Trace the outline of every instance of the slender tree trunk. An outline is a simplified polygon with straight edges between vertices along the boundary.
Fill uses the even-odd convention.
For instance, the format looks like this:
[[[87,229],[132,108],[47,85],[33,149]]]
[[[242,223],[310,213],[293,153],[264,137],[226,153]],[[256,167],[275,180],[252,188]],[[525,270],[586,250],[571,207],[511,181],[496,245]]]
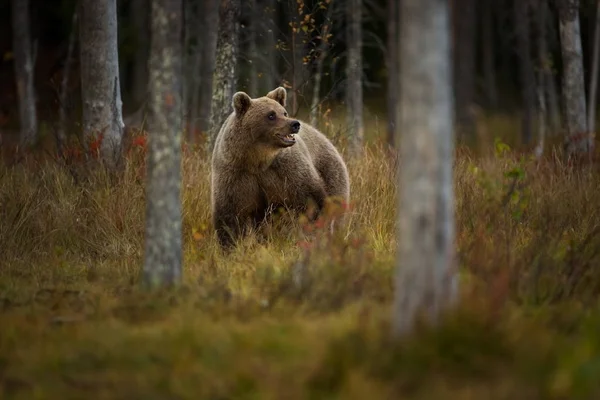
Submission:
[[[472,111],[472,107],[475,100],[475,75],[476,21],[475,14],[476,0],[453,0],[453,18],[455,30],[453,52],[454,66],[453,70],[454,76],[454,87],[457,123],[462,137],[472,139],[475,133],[475,126],[474,115]]]
[[[398,0],[387,0],[387,79],[387,143],[391,148],[395,148],[395,135],[397,120],[397,113],[398,99],[400,88],[398,82],[398,69],[399,65],[398,50],[398,33],[399,7]]]
[[[546,9],[545,0],[537,0],[537,18],[538,58],[539,68],[537,76],[537,89],[536,87],[538,106],[538,143],[535,150],[535,154],[538,158],[543,155],[546,135],[546,126],[547,114],[545,90],[547,85],[546,80],[551,78],[548,72],[548,63],[547,61],[548,53],[546,33]]]
[[[183,84],[182,112],[184,116],[185,129],[189,140],[193,140],[197,115],[199,88],[201,81],[200,71],[202,44],[200,37],[204,28],[201,18],[204,2],[188,1],[183,1],[184,5],[184,29],[183,67],[185,84]]]
[[[132,93],[135,109],[139,108],[146,101],[148,90],[148,62],[149,52],[148,39],[150,34],[149,23],[149,15],[150,5],[149,0],[131,0],[130,6],[131,14],[131,21],[135,34],[135,46],[133,63],[132,88]]]
[[[37,141],[38,131],[36,101],[34,82],[35,64],[35,57],[30,38],[29,19],[29,0],[12,0],[12,17],[13,49],[15,61],[15,73],[19,105],[20,135],[20,142],[21,146],[26,147],[33,145]]]
[[[547,54],[548,61],[547,70],[548,74],[545,80],[546,86],[545,90],[546,92],[550,126],[549,134],[554,135],[562,131],[561,109],[556,81],[556,73],[552,70],[551,65],[555,64],[552,53],[548,51]],[[543,7],[546,18],[546,42],[549,42],[549,38],[554,38],[555,35],[550,36],[550,34],[556,33],[556,17],[552,14],[552,10],[548,6],[547,1],[541,0],[541,6]],[[552,47],[556,44],[554,40],[547,45]]]
[[[314,74],[313,96],[312,97],[310,113],[310,124],[317,127],[320,99],[320,92],[324,61],[327,56],[329,43],[328,35],[330,34],[332,21],[331,17],[336,3],[332,0],[328,6],[327,11],[323,25],[321,35],[321,41],[318,47],[317,51],[316,70]]]
[[[258,65],[259,61],[257,55],[258,55],[257,42],[257,34],[259,22],[261,17],[258,11],[258,7],[257,0],[249,0],[250,4],[250,10],[251,20],[249,26],[249,37],[248,58],[250,63],[249,82],[249,93],[251,97],[258,97]]]
[[[205,8],[208,3],[202,2],[193,5],[188,1],[191,4],[185,8],[187,14],[185,18],[186,32],[190,41],[194,41],[195,44],[192,49],[186,49],[184,54],[187,54],[190,60],[189,64],[184,61],[184,66],[189,66],[187,74],[188,83],[184,85],[184,91],[188,88],[186,110],[188,114],[187,121],[187,138],[192,144],[195,140],[199,124],[198,118],[200,97],[200,88],[203,78],[201,73],[202,55],[205,47],[205,43],[202,39],[204,28]]]
[[[264,60],[265,64],[264,69],[267,76],[265,81],[267,92],[273,89],[279,85],[280,80],[278,64],[278,53],[276,49],[277,39],[276,23],[278,12],[277,4],[275,0],[265,0],[265,17],[263,23],[263,28],[265,32],[265,43]]]
[[[587,138],[581,138],[587,135],[586,107],[584,83],[583,61],[579,17],[579,0],[559,0],[559,23],[561,43],[561,50],[563,65],[563,102],[565,109],[565,119],[568,136],[565,147],[567,157],[587,153],[591,147],[591,141]]]
[[[211,110],[210,129],[208,148],[211,153],[214,145],[214,141],[223,123],[227,117],[232,111],[231,101],[235,90],[239,40],[238,36],[238,32],[240,9],[240,0],[220,0],[219,17],[219,23],[216,60],[213,81],[213,94]]]
[[[588,132],[595,133],[595,129],[596,109],[597,105],[596,101],[597,97],[598,71],[600,44],[600,1],[598,1],[596,7],[596,15],[594,36],[593,45],[593,49],[592,64],[590,74],[590,81],[588,105],[588,123],[587,121]]]
[[[484,73],[485,89],[488,106],[492,109],[496,108],[498,104],[498,97],[496,81],[495,58],[494,21],[493,14],[495,10],[495,0],[486,0],[483,8],[482,6],[483,20],[482,28],[483,39],[482,43],[483,57],[483,67]]]
[[[73,12],[72,21],[72,25],[66,58],[62,76],[60,94],[59,123],[57,139],[57,145],[59,153],[62,155],[63,150],[67,137],[67,108],[71,108],[67,104],[69,100],[67,95],[69,78],[70,71],[76,39],[77,24],[78,20],[77,9]]]
[[[146,246],[143,272],[145,285],[153,287],[180,283],[182,272],[182,215],[180,194],[181,182],[181,168],[182,86],[181,82],[182,70],[182,57],[181,32],[183,21],[181,0],[152,0],[152,15],[151,19],[152,33],[149,67],[150,75],[150,134],[148,160],[147,205],[146,212]]]
[[[82,122],[85,142],[88,146],[95,141],[100,140],[100,156],[109,168],[116,168],[120,165],[121,157],[121,148],[124,125],[122,115],[122,105],[119,72],[117,32],[117,13],[116,0],[99,1],[95,0],[81,0],[79,13],[80,17],[80,71],[82,91]]]
[[[200,72],[200,87],[199,110],[198,119],[201,132],[208,132],[210,127],[210,121],[213,87],[213,77],[215,69],[215,61],[217,44],[219,21],[219,6],[220,0],[203,0],[203,23],[200,29],[199,39],[202,44],[202,48]]]
[[[529,2],[524,1],[515,1],[514,6],[518,46],[520,80],[521,92],[523,104],[522,126],[521,130],[522,138],[524,144],[529,144],[532,137],[532,125],[535,106],[535,75],[531,58],[530,28],[528,12]]]
[[[442,311],[454,303],[457,296],[457,278],[455,270],[454,228],[454,201],[452,172],[454,139],[451,80],[450,32],[448,2],[443,0],[403,0],[400,6],[400,62],[399,77],[401,89],[397,133],[400,143],[398,222],[398,243],[393,322],[393,332],[395,336],[402,336],[411,332],[420,316],[430,323],[436,323]]]
[[[347,120],[349,131],[349,140],[352,150],[355,154],[359,153],[363,143],[364,138],[363,115],[362,63],[362,0],[349,0],[347,4],[347,44],[348,48],[347,69],[347,88],[346,92]]]

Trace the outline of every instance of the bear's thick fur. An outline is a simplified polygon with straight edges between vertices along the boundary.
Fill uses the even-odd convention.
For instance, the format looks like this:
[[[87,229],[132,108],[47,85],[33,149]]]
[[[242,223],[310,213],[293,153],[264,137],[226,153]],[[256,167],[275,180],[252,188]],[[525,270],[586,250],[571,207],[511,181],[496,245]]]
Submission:
[[[288,117],[286,110],[286,90],[279,86],[263,97],[252,99],[244,92],[238,92],[232,97],[233,111],[223,124],[216,139],[212,157],[211,200],[213,225],[221,246],[228,247],[247,232],[248,227],[255,227],[263,220],[269,209],[280,207],[303,212],[311,199],[321,210],[327,197],[336,197],[345,202],[349,202],[350,188],[348,170],[340,154],[326,136],[307,124]]]

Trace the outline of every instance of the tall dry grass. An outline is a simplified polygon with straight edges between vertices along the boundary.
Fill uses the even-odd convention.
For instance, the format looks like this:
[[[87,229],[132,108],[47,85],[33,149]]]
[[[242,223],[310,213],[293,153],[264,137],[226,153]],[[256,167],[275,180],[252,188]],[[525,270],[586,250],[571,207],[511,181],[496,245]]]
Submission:
[[[460,147],[454,167],[462,307],[437,330],[419,328],[419,334],[403,343],[391,343],[386,336],[395,264],[396,164],[383,147],[371,143],[359,159],[348,161],[352,188],[350,218],[345,230],[335,235],[297,219],[276,221],[268,227],[266,242],[250,236],[230,254],[221,254],[210,225],[209,192],[210,167],[199,151],[185,150],[183,160],[184,286],[154,295],[137,288],[144,245],[145,196],[143,151],[133,148],[122,177],[115,179],[99,171],[86,174],[51,162],[0,166],[0,393],[6,398],[349,398],[496,398],[592,398],[600,393],[598,294],[600,290],[600,178],[596,169],[568,169],[552,158],[533,161],[499,142],[478,155]]]

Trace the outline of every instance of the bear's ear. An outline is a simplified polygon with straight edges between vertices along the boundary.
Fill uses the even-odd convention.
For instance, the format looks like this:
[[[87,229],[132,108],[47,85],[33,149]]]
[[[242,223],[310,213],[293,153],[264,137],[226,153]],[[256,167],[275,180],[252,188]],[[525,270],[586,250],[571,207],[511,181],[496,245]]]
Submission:
[[[286,89],[281,86],[269,92],[266,96],[267,97],[276,101],[284,107],[286,107],[286,100],[287,94]]]
[[[244,92],[238,92],[234,94],[232,103],[235,113],[240,116],[246,113],[249,108],[251,104],[251,98]]]

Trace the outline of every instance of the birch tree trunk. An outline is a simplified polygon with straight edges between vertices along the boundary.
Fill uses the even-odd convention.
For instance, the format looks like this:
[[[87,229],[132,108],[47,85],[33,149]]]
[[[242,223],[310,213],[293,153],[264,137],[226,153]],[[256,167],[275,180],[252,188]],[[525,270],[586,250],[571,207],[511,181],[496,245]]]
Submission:
[[[329,43],[328,35],[330,34],[332,22],[332,15],[334,7],[337,3],[332,0],[327,7],[327,11],[323,25],[321,35],[321,40],[317,52],[316,69],[314,75],[313,93],[310,112],[310,124],[317,127],[320,99],[320,92],[324,61],[327,56]]]
[[[239,30],[240,0],[220,0],[218,38],[217,44],[215,68],[213,77],[212,100],[208,149],[211,153],[214,145],[214,141],[223,123],[227,117],[232,111],[231,100],[235,92],[235,88],[237,72],[236,63],[237,65],[239,40],[238,35]]]
[[[454,140],[452,98],[449,12],[447,0],[402,0],[400,15],[399,56],[400,60],[399,79],[401,87],[397,133],[400,141],[398,220],[398,244],[393,317],[393,335],[398,336],[408,334],[422,316],[429,323],[435,323],[444,309],[453,304],[457,296],[457,278],[455,270],[454,228],[453,159]]]
[[[596,15],[594,36],[593,43],[593,49],[592,64],[590,74],[590,81],[588,105],[588,123],[587,121],[588,132],[595,133],[595,125],[597,102],[596,104],[598,78],[600,43],[600,1],[598,1],[596,7]]]
[[[29,8],[29,0],[12,0],[12,19],[13,47],[16,83],[18,96],[18,101],[20,128],[20,145],[27,148],[37,142],[38,130],[36,100],[34,82],[34,73],[35,55],[34,55],[30,37]]]
[[[387,0],[387,73],[387,139],[387,143],[390,148],[395,148],[395,134],[397,122],[397,115],[398,98],[400,90],[398,83],[398,69],[399,65],[398,50],[399,47],[398,42],[399,35],[398,34],[399,6],[397,0]]]
[[[517,35],[519,64],[519,70],[523,112],[521,132],[522,138],[524,144],[529,144],[532,137],[532,126],[535,103],[535,94],[534,90],[535,80],[535,76],[531,56],[531,50],[530,31],[528,11],[529,5],[528,1],[523,0],[514,2],[515,22],[515,27]]]
[[[346,28],[347,36],[347,65],[346,70],[347,80],[346,99],[349,142],[351,149],[354,154],[358,154],[361,150],[364,138],[363,113],[362,63],[362,0],[348,0],[347,7],[347,24]]]
[[[559,24],[561,43],[561,51],[563,66],[563,104],[565,108],[565,122],[568,136],[565,147],[567,157],[587,153],[591,146],[589,138],[581,138],[587,135],[586,106],[584,84],[583,61],[579,17],[579,0],[559,0]]]
[[[151,287],[180,283],[182,272],[182,215],[180,193],[181,184],[182,94],[182,56],[181,34],[182,24],[182,0],[152,0],[151,30],[152,34],[149,65],[150,79],[150,111],[147,196],[146,221],[146,240],[145,257],[143,270],[144,284]]]
[[[82,121],[85,144],[89,146],[91,142],[100,140],[100,157],[110,169],[115,169],[121,164],[121,148],[124,124],[122,114],[122,105],[119,72],[117,32],[117,13],[116,0],[81,0],[79,17],[80,47],[80,71],[82,94]]]
[[[202,6],[203,14],[203,22],[199,37],[202,44],[202,49],[200,71],[200,87],[199,108],[198,117],[200,130],[203,132],[209,132],[213,87],[213,76],[215,68],[215,61],[217,44],[219,20],[219,6],[220,0],[203,0]]]

